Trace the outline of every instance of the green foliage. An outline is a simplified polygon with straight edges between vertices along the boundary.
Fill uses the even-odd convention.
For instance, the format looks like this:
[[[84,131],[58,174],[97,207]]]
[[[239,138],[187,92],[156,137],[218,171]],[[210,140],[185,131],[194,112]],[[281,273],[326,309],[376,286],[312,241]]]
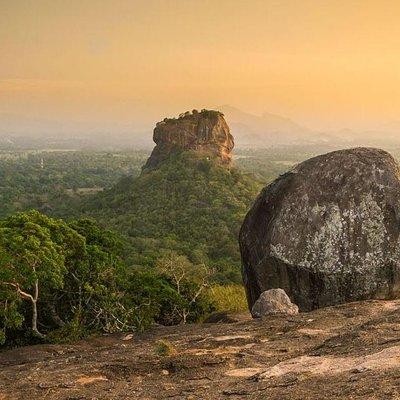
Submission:
[[[148,328],[155,322],[165,325],[173,325],[179,322],[179,317],[176,312],[176,307],[180,307],[182,303],[182,299],[167,279],[158,275],[151,271],[140,271],[135,269],[130,272],[123,283],[130,307],[136,309],[136,315],[135,326],[141,330]]]
[[[24,337],[29,330],[42,338],[43,334],[38,331],[39,324],[48,332],[59,330],[58,337],[72,336],[77,337],[89,331],[100,330],[109,332],[131,328],[135,321],[135,310],[124,307],[125,295],[118,283],[119,277],[124,268],[116,252],[120,245],[120,241],[114,233],[101,229],[94,221],[86,219],[73,221],[69,224],[59,219],[50,218],[36,211],[15,214],[0,222],[0,328],[2,341]],[[26,308],[26,301],[32,306]]]
[[[57,231],[61,225],[58,222],[35,211],[20,213],[9,217],[0,224],[0,250],[2,253],[2,258],[1,280],[6,281],[14,282],[27,289],[31,288],[36,279],[45,280],[53,288],[61,287],[63,283],[63,276],[65,272],[64,261],[64,257],[58,243],[54,241],[51,234],[51,230]]]
[[[241,285],[213,285],[208,289],[207,294],[211,301],[216,311],[241,312],[247,311],[248,307],[244,287]]]
[[[0,217],[4,217],[16,212],[34,208],[52,215],[71,217],[74,213],[74,206],[79,199],[102,189],[111,187],[119,179],[127,174],[138,175],[147,154],[146,152],[121,152],[117,153],[85,151],[20,151],[10,152],[0,151],[0,202],[1,206]]]
[[[128,238],[127,263],[138,266],[154,267],[157,261],[167,251],[172,250],[179,254],[184,255],[194,264],[205,264],[216,270],[215,280],[221,283],[240,282],[240,257],[237,242],[238,231],[245,214],[256,196],[260,188],[259,184],[250,177],[235,169],[228,169],[206,159],[198,159],[190,153],[176,155],[158,169],[145,174],[137,178],[124,178],[111,190],[97,195],[87,200],[82,211],[92,216],[102,224],[118,231]]]
[[[110,231],[101,229],[95,221],[86,218],[70,222],[68,227],[85,239],[83,249],[79,249],[70,255],[71,257],[64,287],[54,293],[54,302],[59,305],[56,310],[57,320],[68,321],[73,319],[76,323],[80,322],[82,326],[89,330],[102,330],[108,332],[113,332],[130,327],[131,312],[122,305],[124,295],[121,291],[118,284],[118,277],[123,266],[118,254],[120,250],[121,242],[117,235]]]
[[[36,211],[30,211],[13,215],[0,222],[0,344],[19,344],[33,341],[32,333],[41,338],[53,342],[65,342],[78,339],[94,331],[113,332],[131,330],[144,330],[155,322],[168,325],[197,321],[214,310],[214,305],[206,291],[212,271],[203,264],[194,264],[185,257],[170,251],[163,254],[152,269],[126,268],[120,257],[123,241],[116,233],[102,228],[93,220],[84,218],[68,222],[48,217]]]
[[[0,223],[0,290],[2,290],[3,304],[3,331],[8,327],[17,327],[21,325],[23,317],[16,309],[16,298],[30,302],[32,307],[31,329],[35,335],[41,336],[37,326],[37,306],[39,299],[39,290],[44,292],[62,288],[66,271],[65,264],[65,253],[62,248],[57,242],[59,230],[63,230],[63,223],[45,216],[35,211],[13,215]],[[14,291],[14,297],[8,292]],[[11,300],[11,306],[7,303]],[[52,235],[52,231],[57,233]]]
[[[154,351],[156,355],[160,356],[161,357],[167,357],[176,354],[176,350],[175,348],[168,340],[164,339],[159,339],[156,343]]]
[[[212,273],[210,269],[203,264],[197,265],[192,264],[185,256],[181,256],[173,252],[168,252],[162,258],[157,261],[156,268],[159,274],[166,277],[170,281],[179,297],[180,301],[176,303],[174,308],[175,312],[179,318],[179,322],[185,323],[189,321],[197,320],[206,313],[211,311],[211,305],[208,300],[204,295],[206,289]]]
[[[62,327],[56,329],[49,332],[47,339],[50,342],[59,344],[60,343],[70,343],[81,339],[85,337],[90,332],[86,326],[82,323],[81,310],[78,310],[70,321],[66,322]]]
[[[0,223],[0,343],[8,345],[35,342],[32,333],[33,302],[37,310],[37,326],[49,342],[76,340],[94,331],[111,332],[129,330],[143,330],[155,323],[170,325],[201,320],[209,313],[216,310],[241,311],[245,303],[242,289],[234,285],[241,281],[237,235],[242,221],[261,186],[251,177],[234,168],[230,169],[192,153],[177,154],[156,170],[137,177],[120,177],[131,171],[132,156],[74,152],[55,154],[46,153],[32,154],[16,159],[0,158],[0,177],[5,182],[0,194],[3,204],[2,213],[9,216]],[[70,222],[46,216],[36,211],[31,211],[10,215],[13,210],[24,209],[29,206],[36,206],[52,214],[78,218]],[[118,183],[110,189],[89,197],[80,190],[84,188],[110,187],[119,179]],[[138,174],[141,162],[135,164],[134,174]],[[46,166],[42,169],[39,162],[42,157]],[[95,218],[79,218],[80,214]],[[35,284],[39,290],[35,299]],[[102,226],[114,229],[117,233]]]
[[[212,110],[202,109],[199,113],[199,111],[195,109],[191,111],[193,112],[187,111],[185,112],[180,114],[178,118],[164,118],[163,122],[167,123],[179,120],[190,118],[194,115],[200,115],[204,117],[212,117],[223,116],[225,115],[221,112],[216,110]]]
[[[206,294],[210,272],[205,266],[194,265],[188,261],[186,257],[170,252],[158,261],[156,269],[139,270],[133,269],[124,280],[124,288],[132,308],[136,308],[136,316],[141,319],[135,324],[143,329],[155,322],[165,325],[174,325],[189,322],[195,322],[214,310],[212,301]]]
[[[123,236],[123,253],[119,252],[128,265],[139,267],[153,267],[166,250],[172,250],[187,257],[194,264],[206,264],[214,270],[213,278],[215,282],[225,284],[241,282],[240,265],[237,236],[243,217],[262,186],[250,176],[236,169],[227,169],[207,159],[200,159],[192,154],[178,155],[157,170],[135,179],[147,155],[145,152],[78,152],[23,151],[17,152],[0,152],[0,198],[2,205],[0,217],[9,215],[15,211],[36,208],[50,215],[67,218],[78,217],[83,214],[92,216],[103,225],[120,232]],[[268,181],[288,168],[287,161],[293,159],[292,163],[306,156],[304,149],[288,150],[241,151],[237,164],[246,170],[257,173],[261,180]],[[111,188],[108,192],[90,196],[96,190]],[[80,209],[79,205],[82,201],[87,204]],[[213,111],[202,110],[201,112],[214,114]]]

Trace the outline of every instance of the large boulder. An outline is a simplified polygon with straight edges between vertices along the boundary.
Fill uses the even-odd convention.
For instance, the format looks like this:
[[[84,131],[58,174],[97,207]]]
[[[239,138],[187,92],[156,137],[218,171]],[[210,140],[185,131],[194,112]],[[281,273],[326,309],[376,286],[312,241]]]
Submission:
[[[201,156],[211,157],[219,162],[230,165],[232,157],[232,150],[234,146],[234,141],[227,124],[222,113],[211,110],[203,110],[198,113],[195,109],[192,114],[188,112],[183,114],[178,118],[167,118],[162,121],[157,123],[153,135],[153,139],[156,145],[142,170],[146,172],[154,169],[174,154],[184,151],[192,151]]]
[[[298,314],[298,306],[292,303],[290,299],[287,295],[283,289],[278,288],[268,290],[262,293],[252,307],[251,313],[254,318],[259,318],[270,315],[278,314],[282,314],[293,315]]]
[[[239,239],[242,259],[243,277],[250,310],[263,291],[273,288],[282,288],[302,311],[345,302],[367,299],[388,299],[400,296],[400,173],[398,165],[391,155],[381,149],[357,148],[333,152],[307,160],[280,177],[262,191],[248,213],[242,226]]]

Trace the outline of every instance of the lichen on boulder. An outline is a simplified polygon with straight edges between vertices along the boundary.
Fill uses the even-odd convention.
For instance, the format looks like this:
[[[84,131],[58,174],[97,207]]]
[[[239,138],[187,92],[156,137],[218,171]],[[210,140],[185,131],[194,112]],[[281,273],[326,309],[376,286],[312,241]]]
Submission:
[[[243,268],[242,272],[250,309],[263,291],[278,287],[284,289],[291,299],[303,311],[346,302],[367,299],[388,299],[400,296],[400,171],[397,163],[390,154],[382,150],[367,148],[358,148],[333,152],[307,160],[276,180],[261,192],[245,219],[240,232],[240,245]]]

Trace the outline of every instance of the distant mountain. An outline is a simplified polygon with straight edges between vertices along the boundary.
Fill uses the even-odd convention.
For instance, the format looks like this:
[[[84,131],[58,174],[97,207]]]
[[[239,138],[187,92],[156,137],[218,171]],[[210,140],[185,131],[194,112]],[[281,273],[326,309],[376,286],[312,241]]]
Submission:
[[[303,143],[317,140],[318,135],[307,128],[302,126],[289,118],[269,113],[265,113],[259,116],[244,112],[234,107],[227,105],[217,107],[217,109],[223,112],[234,136],[238,146],[258,146],[269,147],[274,145],[287,144],[292,144],[295,142],[299,142]]]
[[[381,143],[386,143],[400,145],[400,121],[388,121],[362,133],[362,136],[366,139],[374,143],[380,144]]]
[[[283,130],[292,130],[302,132],[309,131],[308,129],[298,124],[289,118],[284,117],[277,115],[269,113],[265,113],[260,116],[244,112],[234,107],[227,105],[225,105],[217,108],[223,112],[227,119],[228,119],[232,122],[237,123],[248,125],[253,128],[259,130],[267,128],[274,131]]]
[[[329,142],[337,144],[343,147],[352,147],[361,146],[380,147],[390,149],[394,146],[400,146],[400,123],[398,127],[394,124],[383,124],[381,125],[369,130],[364,130],[342,129],[334,131],[330,131],[327,134],[330,138]]]
[[[396,134],[396,136],[400,136],[400,120],[393,120],[385,123],[378,127],[380,131],[381,130],[382,130],[386,132]]]
[[[394,121],[388,122],[367,130],[355,130],[346,128],[320,132],[309,129],[288,118],[270,113],[265,113],[259,116],[244,112],[234,107],[227,105],[216,107],[224,114],[233,134],[235,138],[236,145],[240,147],[266,147],[286,145],[307,145],[332,144],[338,147],[373,146],[384,147],[396,145],[400,145],[400,121]]]

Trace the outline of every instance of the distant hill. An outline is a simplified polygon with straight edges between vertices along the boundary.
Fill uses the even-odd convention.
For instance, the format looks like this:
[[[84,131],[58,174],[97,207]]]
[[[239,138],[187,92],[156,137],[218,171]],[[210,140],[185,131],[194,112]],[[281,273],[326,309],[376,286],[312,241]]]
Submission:
[[[364,146],[375,146],[382,147],[396,145],[400,145],[400,121],[393,121],[381,124],[368,130],[355,130],[346,128],[335,130],[319,131],[315,131],[301,125],[289,118],[269,113],[265,113],[259,116],[244,112],[234,107],[225,105],[217,108],[223,112],[235,138],[236,145],[240,147],[267,147],[285,145],[302,145],[331,144],[343,147]]]
[[[234,136],[238,146],[248,146],[267,147],[280,144],[292,144],[295,142],[302,143],[317,140],[318,135],[307,128],[302,126],[289,118],[269,113],[265,113],[259,116],[244,112],[232,106],[225,105],[217,108],[223,112]]]

